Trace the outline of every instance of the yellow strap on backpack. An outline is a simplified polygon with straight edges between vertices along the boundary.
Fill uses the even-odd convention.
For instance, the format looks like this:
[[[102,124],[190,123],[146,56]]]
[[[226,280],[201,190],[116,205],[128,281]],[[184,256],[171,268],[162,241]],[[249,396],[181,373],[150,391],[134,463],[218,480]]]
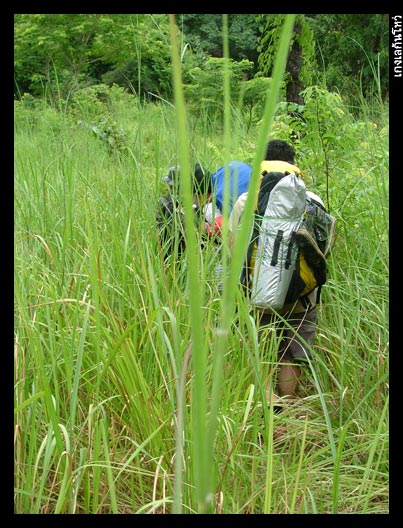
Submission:
[[[317,286],[317,282],[313,273],[309,267],[301,250],[300,255],[300,260],[299,264],[300,268],[300,274],[299,272],[301,278],[304,282],[306,286],[300,296],[303,296],[309,293]]]
[[[295,173],[303,179],[303,175],[301,170],[297,166],[284,161],[278,160],[265,160],[261,162],[260,171],[259,189],[260,187],[264,172],[271,173],[269,172],[291,173],[289,174]],[[256,200],[255,209],[257,208],[258,194]]]

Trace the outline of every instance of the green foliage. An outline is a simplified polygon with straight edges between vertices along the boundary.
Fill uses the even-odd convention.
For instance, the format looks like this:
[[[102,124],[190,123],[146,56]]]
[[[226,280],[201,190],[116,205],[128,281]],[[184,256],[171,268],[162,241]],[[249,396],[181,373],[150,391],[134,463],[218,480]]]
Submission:
[[[48,84],[55,97],[59,90],[64,97],[78,81],[84,79],[90,63],[92,51],[91,45],[97,26],[99,15],[71,14],[16,14],[14,29],[15,33],[14,46],[15,81],[16,89],[21,92],[30,90],[35,95],[43,94],[43,85]],[[55,69],[60,85],[58,90],[55,85]]]
[[[172,97],[171,86],[171,75],[169,37],[167,19],[166,15],[109,15],[111,19],[110,28],[108,32],[97,36],[94,45],[94,53],[99,55],[105,63],[112,65],[111,69],[102,76],[102,81],[108,84],[116,83],[126,88],[140,96],[144,96],[148,99],[154,94],[167,98]],[[115,17],[124,17],[118,21]]]
[[[126,107],[131,105],[136,106],[136,98],[132,95],[128,94],[123,88],[115,85],[111,87],[101,84],[81,89],[74,93],[69,102],[67,113],[68,118],[72,120],[78,127],[88,130],[92,135],[102,141],[110,152],[122,152],[127,148],[128,134],[119,126],[117,121],[120,116],[117,108],[122,105]]]
[[[293,142],[296,152],[298,165],[304,169],[308,185],[324,198],[328,208],[333,211],[338,211],[346,223],[358,230],[369,231],[376,230],[379,237],[383,237],[388,231],[387,219],[388,173],[389,158],[387,137],[388,133],[388,126],[383,117],[378,123],[369,121],[364,112],[358,121],[349,110],[341,96],[318,86],[311,86],[302,93],[306,103],[302,106],[292,105],[282,102],[278,104],[271,136]],[[370,204],[379,199],[379,195],[383,198],[378,205],[379,218],[382,218],[382,226],[374,224],[373,210]]]
[[[24,93],[19,100],[14,100],[14,124],[17,128],[19,126],[29,125],[31,128],[36,121],[39,114],[39,112],[34,112],[34,110],[42,105],[42,102],[38,99],[34,98],[31,94]]]
[[[119,127],[115,121],[106,118],[98,120],[97,125],[87,123],[80,120],[77,123],[79,127],[88,129],[93,135],[101,140],[112,153],[126,148],[126,137],[124,131]]]
[[[277,48],[281,33],[285,15],[276,14],[272,15],[258,15],[260,36],[258,48],[259,54],[258,62],[260,71],[265,75],[269,76],[271,75]],[[311,83],[315,62],[314,57],[315,43],[313,37],[313,33],[304,15],[297,15],[295,20],[293,36],[290,43],[290,52],[296,42],[301,49],[302,63],[300,66],[300,72],[298,72],[298,78],[304,87]],[[288,74],[285,79],[285,84],[287,84],[293,76],[292,66],[289,62],[286,69]]]
[[[49,102],[57,107],[79,88],[95,84],[119,85],[143,99],[161,98],[172,101],[170,54],[167,14],[14,14],[14,64],[15,98],[29,92],[36,97],[46,95]],[[295,29],[290,47],[291,51],[285,88],[296,82],[294,90],[300,92],[311,84],[318,84],[352,97],[351,101],[357,106],[357,98],[375,96],[385,99],[388,94],[388,15],[319,14],[315,15],[297,15]],[[253,65],[244,70],[245,80],[255,76],[270,76],[284,15],[228,14],[229,55],[234,62],[249,61]],[[218,14],[176,14],[184,75],[198,68],[203,69],[209,56],[219,58],[223,56],[222,32],[223,18]]]
[[[242,99],[242,108],[247,119],[247,125],[249,128],[252,124],[256,124],[262,117],[267,96],[268,91],[270,90],[271,82],[271,78],[260,76],[243,82],[241,95]]]
[[[225,59],[221,58],[209,58],[202,67],[196,67],[191,69],[186,72],[184,90],[186,99],[190,104],[194,111],[203,112],[207,112],[211,114],[222,116],[224,97],[224,91],[223,84]],[[241,82],[254,65],[248,59],[237,62],[229,59],[230,79],[230,91],[233,104],[237,102],[240,94],[241,86]]]
[[[110,104],[109,87],[103,84],[99,84],[97,85],[80,89],[75,92],[71,98],[69,104],[69,114],[74,117],[80,118],[84,120],[103,119],[108,115],[108,107]]]
[[[316,59],[319,66],[318,73],[320,80],[329,90],[342,92],[346,95],[351,94],[355,100],[362,92],[365,98],[376,95],[384,99],[388,96],[389,73],[389,52],[388,48],[389,36],[389,14],[318,14],[316,15],[306,15],[313,30],[316,44]]]
[[[44,99],[35,98],[30,94],[24,93],[20,100],[14,100],[14,125],[16,129],[31,130],[39,133],[45,129],[48,135],[52,130],[55,135],[62,135],[65,124],[61,113]]]
[[[185,40],[189,43],[194,53],[204,55],[221,58],[223,57],[223,37],[222,33],[223,23],[223,15],[219,14],[181,14],[177,16],[177,23],[184,36]],[[256,50],[258,39],[258,23],[254,14],[228,14],[229,54],[230,58],[237,62],[246,59],[254,63],[252,74],[257,72],[257,54]]]
[[[83,85],[99,80],[112,85],[117,79],[126,87],[139,94],[149,96],[149,91],[166,96],[170,94],[171,77],[167,19],[165,15],[114,15],[96,14],[74,15],[68,14],[28,15],[15,15],[15,84],[17,94],[30,91],[35,95],[41,95],[48,89],[51,93],[53,99],[61,98],[66,99],[71,92]]]

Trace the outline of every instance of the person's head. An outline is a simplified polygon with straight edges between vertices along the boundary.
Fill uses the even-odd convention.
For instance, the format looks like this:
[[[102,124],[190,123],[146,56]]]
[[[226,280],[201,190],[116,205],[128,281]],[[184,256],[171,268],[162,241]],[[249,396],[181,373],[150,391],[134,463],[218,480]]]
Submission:
[[[271,160],[282,161],[287,162],[293,164],[295,163],[294,158],[294,151],[293,147],[286,142],[282,140],[272,140],[267,143],[265,160]]]
[[[192,190],[194,195],[200,195],[209,194],[211,191],[211,174],[206,170],[197,162],[194,167],[192,178]],[[168,170],[168,175],[163,178],[163,180],[168,186],[172,188],[178,185],[180,181],[181,171],[181,166],[173,166]]]

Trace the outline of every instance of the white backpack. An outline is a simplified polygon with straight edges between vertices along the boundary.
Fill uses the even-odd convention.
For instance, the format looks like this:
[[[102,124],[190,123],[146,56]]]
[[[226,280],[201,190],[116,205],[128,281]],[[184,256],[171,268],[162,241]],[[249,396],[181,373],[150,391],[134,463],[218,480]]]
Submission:
[[[270,192],[266,207],[260,225],[254,267],[250,300],[252,304],[260,308],[279,310],[284,305],[298,257],[298,247],[294,240],[296,231],[301,225],[303,221],[306,203],[306,187],[302,179],[294,173],[282,177],[274,186]]]

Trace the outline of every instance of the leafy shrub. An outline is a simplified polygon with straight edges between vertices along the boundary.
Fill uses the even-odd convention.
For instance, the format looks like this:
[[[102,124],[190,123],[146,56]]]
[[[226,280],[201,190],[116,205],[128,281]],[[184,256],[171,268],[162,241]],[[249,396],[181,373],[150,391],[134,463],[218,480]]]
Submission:
[[[108,150],[116,151],[124,149],[126,145],[126,133],[122,128],[118,126],[113,114],[115,108],[121,104],[129,106],[133,98],[130,94],[126,93],[123,88],[115,86],[110,87],[104,84],[92,86],[84,88],[78,91],[72,96],[69,108],[69,115],[80,128],[85,128],[99,139],[107,146]]]
[[[199,66],[188,70],[185,79],[185,97],[190,104],[193,111],[201,113],[206,111],[211,115],[217,115],[221,118],[223,114],[224,102],[224,85],[225,59],[221,58],[209,58],[202,67]],[[234,105],[239,98],[241,87],[241,82],[247,72],[253,68],[253,63],[245,59],[239,62],[235,62],[229,59],[231,100]]]
[[[271,83],[271,78],[260,76],[243,82],[242,85],[242,105],[247,123],[248,128],[252,125],[257,123],[261,118],[263,114],[265,102],[267,97],[267,94],[270,89]]]

